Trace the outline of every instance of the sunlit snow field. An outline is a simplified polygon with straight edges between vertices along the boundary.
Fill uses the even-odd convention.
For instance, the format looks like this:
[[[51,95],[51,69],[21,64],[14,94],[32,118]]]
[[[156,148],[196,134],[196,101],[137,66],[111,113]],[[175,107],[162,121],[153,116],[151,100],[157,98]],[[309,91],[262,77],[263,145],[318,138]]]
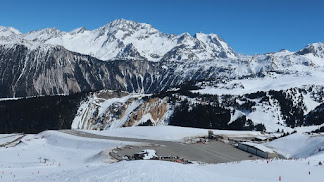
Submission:
[[[270,160],[244,161],[231,163],[215,164],[183,164],[161,161],[142,160],[140,161],[125,161],[117,163],[109,156],[109,151],[113,148],[122,146],[128,144],[138,145],[138,143],[115,141],[99,139],[93,139],[73,136],[56,131],[46,131],[36,135],[26,135],[17,146],[6,148],[0,148],[0,168],[1,176],[0,181],[35,181],[39,182],[48,181],[137,181],[225,181],[233,182],[242,181],[261,181],[268,182],[279,181],[279,177],[284,181],[298,182],[313,181],[317,181],[324,177],[324,166],[319,165],[319,161],[324,162],[324,153],[320,150],[323,149],[324,138],[321,134],[315,136],[302,134],[301,132],[282,138],[266,144],[269,147],[288,157],[294,157],[297,159],[285,160]],[[139,127],[134,127],[116,130],[110,130],[102,132],[93,132],[97,134],[119,136],[123,133],[127,133],[126,137],[141,138],[151,137],[155,135],[161,140],[171,140],[170,137],[174,137],[177,142],[184,137],[202,135],[206,130],[187,128],[169,127],[157,127],[154,131],[145,133],[145,131],[151,130],[151,128]],[[231,131],[224,131],[225,134],[238,135],[250,134],[255,135],[259,135],[259,133],[246,133]],[[0,135],[0,139],[6,137],[9,135]]]

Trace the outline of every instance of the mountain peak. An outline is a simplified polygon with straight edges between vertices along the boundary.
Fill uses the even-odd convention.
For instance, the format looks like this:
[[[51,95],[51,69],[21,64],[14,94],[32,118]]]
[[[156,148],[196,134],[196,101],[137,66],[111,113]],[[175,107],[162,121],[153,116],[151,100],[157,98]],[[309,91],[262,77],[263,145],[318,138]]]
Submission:
[[[35,33],[36,33],[36,32],[40,34],[57,34],[61,33],[61,31],[55,27],[50,27],[52,28],[47,28],[33,31],[26,34]]]
[[[139,23],[134,21],[123,19],[118,19],[114,20],[99,29],[121,29],[125,31],[128,29],[129,31],[132,30],[145,29],[149,29],[154,28],[150,25],[145,23]]]
[[[0,26],[0,36],[8,36],[15,35],[19,35],[22,33],[16,29],[12,27],[6,27]]]
[[[110,22],[109,24],[114,24],[115,25],[119,24],[132,23],[138,23],[130,20],[128,20],[121,18],[120,19],[116,19]]]
[[[194,36],[191,36],[188,32],[178,35],[174,35],[160,32],[151,25],[144,23],[139,23],[134,21],[123,19],[117,19],[101,27],[91,31],[87,30],[83,27],[78,28],[69,32],[65,32],[61,31],[56,28],[48,28],[27,33],[17,37],[22,40],[26,40],[34,42],[36,44],[43,44],[60,45],[69,50],[83,54],[91,55],[102,60],[109,60],[119,58],[129,58],[133,56],[134,59],[144,58],[150,61],[175,60],[179,61],[194,60],[205,60],[221,58],[236,58],[236,53],[230,48],[228,44],[215,34],[208,34],[198,33]]]
[[[191,35],[187,32],[183,33],[179,36],[191,37]]]
[[[291,52],[290,51],[286,49],[282,49],[278,52],[283,52],[283,53],[287,52]]]
[[[69,32],[71,34],[75,34],[82,33],[87,30],[84,26],[77,28]]]
[[[220,38],[220,36],[217,36],[219,35],[213,33],[207,34],[200,32],[199,33],[195,33],[193,36],[193,37],[198,39],[204,37],[211,37],[211,38],[215,37]]]
[[[296,55],[300,55],[313,54],[314,56],[324,58],[324,43],[320,42],[315,43],[309,44],[305,47],[305,48],[297,52],[296,51]]]
[[[216,55],[216,57],[229,58],[237,58],[237,53],[235,53],[229,45],[218,35],[213,33],[207,34],[202,33],[200,32],[201,33],[196,33],[193,37],[197,39],[207,45]]]
[[[311,46],[317,49],[320,48],[324,47],[324,43],[320,42],[318,42],[310,44],[306,47]]]

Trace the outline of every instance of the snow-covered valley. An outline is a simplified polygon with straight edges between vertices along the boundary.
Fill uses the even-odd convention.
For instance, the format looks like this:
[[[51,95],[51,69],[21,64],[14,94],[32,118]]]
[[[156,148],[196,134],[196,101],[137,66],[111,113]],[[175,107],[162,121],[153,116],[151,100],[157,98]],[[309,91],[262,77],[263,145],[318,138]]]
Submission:
[[[279,177],[284,181],[294,182],[311,181],[315,181],[324,177],[322,171],[324,167],[318,163],[324,162],[324,153],[317,149],[319,145],[310,145],[315,143],[319,144],[324,142],[323,134],[315,136],[317,142],[314,143],[313,136],[297,133],[271,142],[264,145],[273,147],[274,150],[279,150],[283,152],[290,153],[295,148],[294,156],[298,158],[288,160],[284,159],[254,160],[216,164],[182,164],[170,162],[151,160],[124,161],[116,163],[108,154],[111,149],[125,145],[142,145],[138,143],[130,142],[79,137],[66,134],[56,131],[48,131],[35,135],[26,135],[17,146],[5,148],[0,148],[1,162],[1,180],[6,181],[61,181],[174,181],[209,181],[214,179],[231,182],[238,181],[279,181]],[[161,140],[168,139],[169,135],[168,131],[173,131],[171,136],[189,137],[205,133],[206,135],[207,129],[203,132],[198,129],[189,128],[185,129],[176,127],[172,128],[168,127],[158,127],[152,132],[147,134],[143,133],[146,127],[141,128],[133,127],[125,130],[124,133],[133,133],[133,136],[140,134],[144,137],[151,138],[156,132]],[[220,131],[217,133],[222,133],[240,136],[243,133],[232,131]],[[307,156],[303,155],[304,150],[311,150],[318,151]],[[297,144],[295,140],[302,137],[306,139],[301,144]],[[295,145],[287,146],[287,143],[295,143]],[[147,131],[151,131],[148,127]],[[112,133],[116,132],[111,130]]]

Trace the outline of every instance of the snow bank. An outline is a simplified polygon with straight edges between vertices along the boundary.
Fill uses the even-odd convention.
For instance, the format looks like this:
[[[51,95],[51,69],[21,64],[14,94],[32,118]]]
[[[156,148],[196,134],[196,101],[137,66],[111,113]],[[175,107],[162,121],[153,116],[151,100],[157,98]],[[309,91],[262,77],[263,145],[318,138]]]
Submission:
[[[99,135],[119,137],[133,138],[146,139],[156,140],[173,141],[181,141],[187,137],[207,136],[209,129],[202,129],[185,127],[167,126],[138,126],[136,127],[128,127],[112,129],[100,131],[88,130],[82,130],[82,131],[91,133]],[[250,131],[241,131],[219,130],[211,130],[217,135],[226,135],[234,137],[238,137],[257,136],[261,135],[260,132]]]

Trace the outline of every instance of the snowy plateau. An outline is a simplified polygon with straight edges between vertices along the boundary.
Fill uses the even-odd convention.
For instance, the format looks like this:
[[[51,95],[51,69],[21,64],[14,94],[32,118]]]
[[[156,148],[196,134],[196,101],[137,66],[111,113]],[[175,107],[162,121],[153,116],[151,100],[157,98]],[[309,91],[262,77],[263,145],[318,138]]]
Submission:
[[[0,134],[0,181],[169,181],[264,181],[288,181],[292,182],[319,181],[323,179],[324,145],[324,44],[320,42],[310,44],[296,52],[285,50],[252,56],[235,52],[221,37],[215,34],[197,33],[193,35],[185,33],[179,35],[162,33],[151,25],[122,19],[118,19],[91,31],[81,27],[69,32],[60,31],[56,28],[49,28],[23,33],[11,27],[0,27]],[[165,151],[169,146],[180,147],[191,146],[199,154],[218,155],[222,157],[223,162],[204,162],[194,159],[191,164],[184,164],[159,160],[121,160],[118,151],[131,150],[140,148],[149,153],[152,158],[156,158],[153,148],[162,148],[157,153]],[[257,148],[275,152],[280,157],[269,159],[242,157],[235,158],[229,154],[233,151],[243,155],[237,148],[238,142],[254,142],[250,138],[263,140],[254,144]],[[232,150],[223,153],[209,149],[217,141],[203,142],[202,138],[207,136],[211,129],[216,136],[223,137],[221,146],[230,146]],[[173,155],[187,155],[185,151],[176,151]]]

